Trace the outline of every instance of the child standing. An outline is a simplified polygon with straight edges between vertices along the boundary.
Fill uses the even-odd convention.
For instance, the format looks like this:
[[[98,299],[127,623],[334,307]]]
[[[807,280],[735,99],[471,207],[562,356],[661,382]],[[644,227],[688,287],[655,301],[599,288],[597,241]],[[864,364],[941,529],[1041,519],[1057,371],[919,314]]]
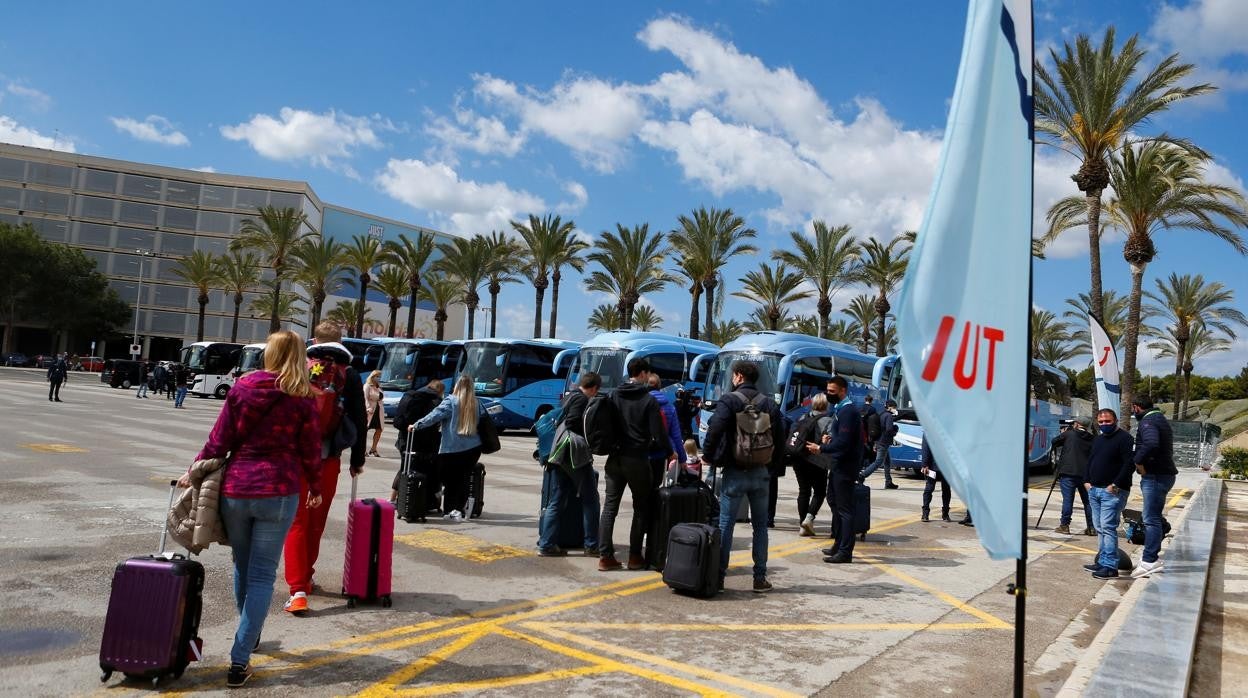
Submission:
[[[696,440],[692,439],[687,439],[684,443],[685,456],[684,465],[686,473],[692,476],[700,479],[702,474],[702,464]]]

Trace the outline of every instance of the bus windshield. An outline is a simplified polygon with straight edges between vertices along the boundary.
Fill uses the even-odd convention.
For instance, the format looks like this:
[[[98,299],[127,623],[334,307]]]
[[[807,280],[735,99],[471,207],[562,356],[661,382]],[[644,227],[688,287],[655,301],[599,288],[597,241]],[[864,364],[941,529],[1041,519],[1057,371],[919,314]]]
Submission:
[[[402,342],[393,342],[385,345],[384,356],[379,381],[382,389],[392,391],[406,391],[412,387],[412,381],[415,376],[421,345]]]
[[[580,351],[578,360],[579,366],[578,370],[579,376],[591,371],[598,374],[602,380],[601,391],[612,391],[622,383],[626,368],[625,363],[629,350],[621,348],[587,348]]]
[[[240,375],[255,370],[263,368],[263,347],[250,347],[242,349],[236,369]]]
[[[204,346],[190,346],[182,349],[180,358],[180,362],[190,371],[203,372],[205,367],[205,362],[208,349]]]
[[[753,362],[759,367],[759,379],[755,387],[763,394],[776,398],[780,391],[777,387],[777,375],[782,355],[777,353],[720,352],[717,356],[707,375],[703,399],[710,401],[718,400],[725,394],[733,390],[731,368],[733,363],[740,360]]]
[[[903,367],[899,360],[893,368],[888,383],[888,397],[896,403],[899,415],[902,419],[918,419]]]
[[[463,368],[461,373],[472,376],[475,384],[475,391],[478,396],[498,396],[503,394],[507,360],[511,349],[504,344],[486,343],[475,343],[467,346],[465,350]]]

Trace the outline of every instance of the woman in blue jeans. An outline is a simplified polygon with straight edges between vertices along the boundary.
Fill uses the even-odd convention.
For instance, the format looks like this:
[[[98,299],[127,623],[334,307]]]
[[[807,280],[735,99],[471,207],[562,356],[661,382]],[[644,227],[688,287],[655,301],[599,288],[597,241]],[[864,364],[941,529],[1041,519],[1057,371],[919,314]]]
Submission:
[[[222,483],[220,513],[232,552],[234,567],[234,596],[240,620],[231,652],[226,686],[241,687],[251,675],[249,657],[258,644],[272,597],[277,568],[287,533],[299,506],[318,507],[321,459],[319,419],[308,378],[307,361],[303,340],[294,332],[280,331],[269,336],[264,354],[265,368],[242,377],[231,390],[205,445],[195,460],[230,457]],[[300,502],[300,480],[308,481],[310,492],[307,502]],[[184,476],[180,484],[189,486],[189,477]]]

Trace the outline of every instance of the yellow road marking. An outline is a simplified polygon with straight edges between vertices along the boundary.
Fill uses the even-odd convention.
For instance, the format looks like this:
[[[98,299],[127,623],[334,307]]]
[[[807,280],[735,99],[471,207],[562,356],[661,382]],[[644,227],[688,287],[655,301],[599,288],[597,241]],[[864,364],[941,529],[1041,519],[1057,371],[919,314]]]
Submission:
[[[1039,542],[1048,542],[1058,546],[1089,554],[1098,554],[1097,550],[1060,541],[1048,539],[1033,539],[1030,540],[1035,540]],[[1061,552],[1059,551],[1049,551],[1052,552]]]
[[[612,630],[671,632],[820,632],[881,630],[890,631],[944,630],[997,629],[997,625],[985,622],[949,623],[846,623],[818,624],[739,624],[717,623],[630,623],[558,621],[531,621],[520,624],[524,627],[543,631],[551,629]]]
[[[691,665],[673,661],[662,657],[595,640],[552,628],[540,628],[542,632],[571,643],[578,644],[611,654],[623,656],[633,660],[663,667],[672,670],[693,675],[697,677],[743,689],[755,695],[765,695],[786,698],[801,695],[745,679]]]
[[[511,546],[489,543],[470,536],[431,528],[415,533],[394,536],[396,542],[475,562],[486,563],[504,559],[530,556],[532,553]]]
[[[1184,496],[1191,491],[1183,487],[1175,493],[1166,504],[1166,509],[1172,508],[1177,505]]]
[[[957,609],[974,616],[992,625],[997,629],[1013,629],[1012,625],[986,612],[972,606],[911,576],[905,574],[890,566],[864,557],[863,561],[900,580],[917,587],[934,595]]]
[[[356,696],[373,698],[390,694],[393,687],[407,682],[473,644],[487,635],[488,631],[484,630],[479,632],[470,632],[436,650],[425,655],[416,661],[393,673],[371,687],[360,692]]]
[[[436,684],[415,689],[402,689],[393,691],[392,695],[407,697],[433,696],[502,688],[548,682],[588,675],[617,672],[621,670],[610,666],[598,665],[564,669],[473,681]]]
[[[29,443],[27,444],[20,444],[21,447],[34,451],[44,453],[70,454],[73,453],[87,453],[87,449],[67,444],[49,443]]]

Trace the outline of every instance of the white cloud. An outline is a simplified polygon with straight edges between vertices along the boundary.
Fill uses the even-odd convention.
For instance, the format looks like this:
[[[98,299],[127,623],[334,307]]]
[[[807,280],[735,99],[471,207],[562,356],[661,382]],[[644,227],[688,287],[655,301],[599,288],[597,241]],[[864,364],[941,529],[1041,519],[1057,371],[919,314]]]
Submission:
[[[574,181],[569,181],[563,184],[563,189],[572,199],[560,202],[555,207],[555,213],[561,215],[573,215],[580,212],[587,205],[589,198],[588,192],[584,186],[578,182]]]
[[[389,195],[413,207],[431,212],[436,218],[453,232],[468,234],[510,229],[509,221],[547,210],[546,203],[539,197],[522,190],[514,190],[501,182],[482,183],[462,179],[452,167],[442,162],[429,163],[416,159],[391,159],[376,179],[377,184]]]
[[[283,106],[277,118],[264,114],[254,115],[250,120],[234,126],[221,126],[220,133],[231,141],[246,141],[258,154],[273,160],[292,162],[304,161],[331,169],[354,173],[343,161],[350,158],[358,147],[380,148],[382,143],[377,133],[396,130],[393,124],[379,116],[359,117],[338,113],[332,109],[322,114]]]
[[[110,121],[118,130],[126,133],[139,140],[143,141],[172,146],[182,146],[189,145],[190,141],[182,132],[178,131],[168,119],[159,115],[149,115],[142,122],[128,117],[110,117]]]
[[[201,172],[210,173],[214,173],[218,171],[212,166],[202,166],[200,167],[191,168],[192,170]]]
[[[484,155],[496,154],[511,157],[515,156],[523,146],[525,141],[524,135],[518,132],[512,134],[500,119],[493,117],[481,116],[470,110],[456,108],[453,120],[445,117],[436,117],[425,129],[426,133],[445,144],[449,151],[460,150],[467,150]]]
[[[46,136],[33,129],[21,125],[10,117],[0,114],[0,141],[20,145],[69,152],[76,152],[72,140],[57,136]]]
[[[22,98],[28,102],[32,110],[38,112],[43,112],[50,108],[53,99],[48,95],[40,90],[16,83],[10,82],[6,87],[7,92]]]
[[[1198,63],[1198,79],[1210,81],[1224,89],[1239,90],[1248,89],[1248,71],[1234,66],[1231,62],[1248,55],[1248,4],[1240,0],[1194,0],[1183,7],[1163,3],[1148,33],[1166,45],[1168,49],[1178,51],[1184,59]]]
[[[523,131],[540,133],[569,147],[588,166],[605,173],[614,172],[625,157],[623,143],[635,133],[645,118],[643,96],[635,87],[628,85],[616,86],[596,78],[565,78],[546,93],[530,88],[521,91],[514,83],[487,75],[475,75],[476,94],[488,103],[499,105],[519,117]]]

